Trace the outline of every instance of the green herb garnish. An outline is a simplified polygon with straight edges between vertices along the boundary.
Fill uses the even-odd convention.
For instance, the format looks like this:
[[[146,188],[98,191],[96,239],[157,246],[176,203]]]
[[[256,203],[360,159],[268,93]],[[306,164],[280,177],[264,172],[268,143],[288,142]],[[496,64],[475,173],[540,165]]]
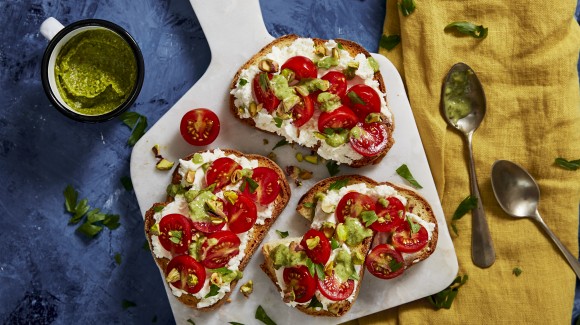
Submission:
[[[239,86],[243,86],[247,84],[248,81],[245,79],[241,78],[239,81]]]
[[[470,195],[463,199],[462,201],[458,206],[452,217],[451,226],[455,234],[458,235],[457,227],[456,226],[455,221],[459,220],[468,212],[477,207],[477,198]]]
[[[382,35],[382,36],[379,42],[379,46],[389,51],[396,47],[401,41],[401,39],[400,35]]]
[[[470,22],[464,21],[456,21],[458,22],[453,22],[447,25],[444,29],[445,31],[448,30],[453,29],[460,33],[464,34],[469,35],[475,38],[480,38],[482,39],[486,37],[488,33],[488,28],[485,28],[481,25],[478,26]]]
[[[158,213],[162,211],[162,210],[166,207],[162,205],[158,205],[154,207],[153,210],[156,213]]]
[[[240,187],[241,192],[245,191],[246,186],[248,186],[250,194],[251,193],[255,193],[256,189],[258,188],[259,184],[249,177],[244,177],[244,180]]]
[[[314,204],[311,202],[307,202],[303,203],[303,206],[306,208],[310,208],[314,207]]]
[[[131,307],[135,307],[137,305],[134,302],[124,299],[122,301],[122,306],[123,310],[125,310]]]
[[[445,289],[440,292],[435,294],[428,297],[429,302],[437,309],[444,308],[449,310],[453,302],[458,293],[459,288],[467,282],[469,276],[466,275],[462,276],[457,276],[451,284]]]
[[[334,176],[338,174],[340,172],[338,163],[336,161],[330,160],[326,163],[326,166],[330,176]]]
[[[186,321],[190,324],[195,325],[195,322],[191,319],[189,319]]]
[[[211,284],[210,287],[210,292],[205,296],[203,297],[206,298],[211,297],[217,295],[219,291],[220,287],[214,284]]]
[[[344,179],[340,179],[334,182],[329,186],[328,190],[339,190],[340,188],[345,187],[348,183],[349,182],[349,178],[342,178]]]
[[[331,238],[330,242],[332,250],[339,248],[341,245],[340,243],[333,238]]]
[[[519,267],[514,267],[512,271],[512,275],[513,274],[517,277],[519,277],[521,275],[522,271]]]
[[[576,160],[568,161],[567,159],[563,158],[556,158],[555,160],[555,164],[565,169],[570,170],[577,170],[579,167],[580,169],[580,159]]]
[[[116,253],[114,256],[114,259],[117,265],[120,265],[122,261],[122,257],[120,253]]]
[[[322,264],[314,264],[317,277],[320,279],[324,279],[325,278],[324,267]]]
[[[145,240],[142,246],[142,249],[145,250],[150,251],[150,246],[148,240]]]
[[[378,220],[378,217],[375,211],[362,211],[364,212],[360,213],[360,216],[366,227],[368,227],[376,221]]]
[[[417,223],[413,222],[413,220],[408,216],[407,215],[406,220],[410,226],[411,234],[416,234],[421,229],[421,225]]]
[[[133,146],[142,136],[144,134],[148,124],[146,117],[138,113],[134,112],[126,112],[122,114],[121,113],[120,118],[124,124],[128,126],[128,127],[133,130],[127,142],[128,146]]]
[[[399,8],[400,8],[403,15],[404,17],[408,16],[412,13],[413,13],[416,8],[416,6],[414,0],[403,0],[398,3]]]
[[[353,91],[349,91],[347,95],[353,104],[366,105],[366,103],[363,99],[359,97],[357,93]]]
[[[64,191],[65,203],[65,207],[67,212],[71,213],[75,213],[76,209],[78,196],[78,192],[70,185],[67,185],[67,186]]]
[[[88,201],[86,198],[82,200],[76,205],[74,213],[72,218],[70,219],[69,220],[69,224],[75,224],[82,220],[83,216],[90,210],[90,206],[88,205]]]
[[[120,225],[119,221],[120,217],[118,215],[106,214],[100,213],[100,209],[91,209],[86,198],[77,203],[78,193],[73,187],[69,185],[64,189],[65,203],[65,209],[73,215],[69,220],[69,224],[76,224],[84,220],[84,221],[76,230],[90,237],[94,237],[105,227],[106,227],[112,230],[118,228]]]
[[[121,183],[125,189],[125,190],[129,191],[133,190],[133,186],[131,178],[127,176],[122,176],[120,180]]]
[[[263,92],[267,92],[269,88],[270,88],[268,75],[265,73],[261,73],[259,76],[259,84]]]
[[[282,124],[283,120],[282,119],[278,117],[274,117],[273,119],[275,123],[276,127],[280,128]]]
[[[305,266],[307,267],[310,274],[310,275],[314,277],[316,273],[315,266],[315,265],[310,258],[307,258],[305,262]]]
[[[272,149],[272,151],[278,148],[289,144],[289,142],[285,139],[283,139],[276,143],[276,144]]]
[[[308,306],[308,308],[323,308],[323,306],[321,302],[314,296],[313,296]]]
[[[388,265],[391,272],[395,272],[399,270],[402,266],[403,268],[403,263],[398,261],[394,259],[393,259],[388,262]]]
[[[281,238],[285,238],[289,236],[289,235],[288,231],[284,231],[276,230],[276,232],[280,237]]]
[[[337,48],[341,50],[343,49],[343,45],[339,42],[337,42]]]
[[[179,244],[181,241],[182,235],[182,231],[177,230],[173,230],[168,232],[169,238],[170,241],[175,244]]]
[[[267,325],[276,325],[276,323],[267,315],[265,311],[261,305],[259,305],[256,311],[255,315],[255,319],[256,319]]]
[[[404,178],[405,179],[412,185],[417,188],[421,189],[422,187],[415,179],[406,164],[402,164],[399,168],[396,169],[397,174]]]
[[[229,324],[234,325],[245,325],[243,323],[235,322],[229,322]]]

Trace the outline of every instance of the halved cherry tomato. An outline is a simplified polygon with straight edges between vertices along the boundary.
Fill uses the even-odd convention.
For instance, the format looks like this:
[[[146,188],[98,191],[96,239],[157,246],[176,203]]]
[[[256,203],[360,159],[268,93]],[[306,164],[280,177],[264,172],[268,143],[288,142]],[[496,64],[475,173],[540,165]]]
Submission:
[[[405,269],[403,256],[391,246],[387,244],[380,244],[372,249],[366,258],[365,263],[368,271],[375,276],[382,279],[390,279],[398,276],[403,273]]]
[[[318,130],[323,133],[327,128],[334,129],[341,128],[346,129],[350,129],[358,123],[358,119],[352,110],[345,106],[340,106],[340,107],[330,112],[321,112],[318,122]]]
[[[334,301],[341,301],[347,299],[351,295],[354,290],[354,280],[349,279],[343,283],[335,274],[333,270],[331,275],[326,275],[325,279],[318,279],[317,282],[318,287],[321,293],[327,298]]]
[[[209,185],[216,184],[215,192],[227,185],[231,182],[231,176],[236,170],[240,170],[243,168],[237,162],[230,158],[226,157],[221,157],[212,162],[207,170],[206,175],[206,183],[209,187]]]
[[[224,209],[228,218],[228,222],[229,228],[232,232],[237,233],[242,233],[247,231],[253,226],[256,221],[257,217],[257,209],[255,204],[253,200],[247,196],[239,193],[237,199],[233,204],[227,200],[225,204]]]
[[[206,276],[206,272],[204,267],[192,257],[188,255],[180,255],[173,258],[168,264],[166,270],[166,277],[174,269],[178,270],[180,274],[180,279],[170,283],[175,287],[186,291],[189,293],[194,294],[200,291],[204,287]]]
[[[350,143],[353,149],[364,156],[371,157],[376,155],[382,151],[387,145],[388,133],[384,124],[378,122],[368,123],[359,123],[357,125],[361,131],[358,137],[350,136]]]
[[[301,103],[296,104],[292,110],[292,114],[293,122],[296,127],[300,127],[309,121],[312,117],[314,113],[314,104],[313,99],[309,96],[305,96],[307,97],[302,97]]]
[[[403,223],[405,219],[405,208],[403,204],[400,200],[395,197],[389,197],[385,199],[388,203],[386,207],[378,203],[375,206],[375,211],[379,219],[369,226],[374,230],[380,232],[388,232],[393,230]]]
[[[223,267],[228,263],[228,261],[239,253],[239,247],[241,242],[237,235],[231,231],[225,230],[227,231],[221,231],[208,235],[201,248],[202,258],[201,264],[206,267],[212,269]]]
[[[338,203],[336,209],[335,214],[339,223],[343,223],[346,217],[358,218],[362,211],[375,211],[375,201],[370,197],[364,194],[356,192],[349,192],[345,195],[344,195]]]
[[[331,253],[331,248],[330,243],[323,232],[315,229],[310,229],[303,237],[300,245],[304,248],[307,255],[314,263],[325,265],[329,258]],[[319,241],[311,250],[308,246],[308,240],[315,240],[317,236]]]
[[[243,189],[242,193],[247,195],[255,201],[262,205],[268,205],[276,199],[280,191],[279,176],[275,171],[267,167],[257,167],[253,169],[251,179],[259,185],[255,190],[251,188],[250,184],[246,183]]]
[[[360,122],[364,122],[366,117],[371,113],[379,113],[381,106],[380,102],[380,98],[376,91],[369,86],[362,84],[358,84],[353,86],[346,92],[346,96],[344,98],[344,104],[350,107],[355,113],[359,118]]]
[[[209,220],[205,221],[206,220],[202,221],[192,221],[193,227],[199,231],[200,231],[206,234],[209,233],[214,233],[223,229],[226,223],[225,220],[222,222],[217,224]],[[217,197],[217,201],[221,202],[223,207],[225,204],[223,200]]]
[[[255,95],[258,102],[262,104],[265,109],[270,113],[271,113],[277,108],[280,103],[280,101],[275,95],[270,85],[269,80],[272,79],[273,75],[264,72],[256,74],[253,80],[253,90]]]
[[[165,249],[175,254],[181,254],[187,252],[192,236],[192,228],[190,219],[180,214],[168,214],[161,219],[159,223],[159,231],[160,233],[158,237],[161,244]]]
[[[298,266],[285,268],[283,272],[283,279],[286,287],[293,291],[295,296],[295,301],[299,303],[303,303],[307,302],[312,299],[316,290],[316,282],[313,276],[309,272],[307,267],[303,265]]]
[[[196,146],[204,146],[213,142],[218,136],[220,129],[220,122],[218,116],[211,110],[203,108],[198,108],[188,112],[182,117],[180,125],[180,132],[183,138],[190,144]]]
[[[289,69],[293,71],[295,75],[295,80],[300,80],[304,78],[317,78],[317,68],[313,61],[306,57],[302,56],[295,56],[290,58],[281,66],[280,71],[285,69]]]
[[[321,79],[326,80],[330,82],[330,88],[326,91],[335,94],[342,98],[345,96],[347,87],[347,81],[346,77],[342,72],[338,71],[331,71],[323,75]]]
[[[425,247],[428,241],[428,233],[426,229],[422,226],[420,227],[419,231],[413,234],[412,233],[408,222],[403,222],[400,226],[396,228],[395,232],[392,237],[393,246],[400,252],[411,253],[416,252],[420,250]]]

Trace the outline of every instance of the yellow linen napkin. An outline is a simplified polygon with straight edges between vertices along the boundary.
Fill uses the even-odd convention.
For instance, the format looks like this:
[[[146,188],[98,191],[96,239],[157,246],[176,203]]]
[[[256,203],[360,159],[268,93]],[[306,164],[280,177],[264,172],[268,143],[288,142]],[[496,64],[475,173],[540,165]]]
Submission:
[[[475,267],[471,260],[471,218],[469,214],[457,222],[458,236],[452,235],[460,266],[459,274],[468,274],[469,280],[461,289],[451,309],[436,310],[424,299],[357,320],[359,324],[401,323],[406,324],[570,324],[574,295],[575,275],[559,251],[537,225],[528,219],[514,220],[502,211],[495,200],[490,183],[491,164],[498,159],[508,159],[525,167],[539,182],[541,193],[539,209],[546,223],[576,256],[578,251],[578,211],[580,196],[580,170],[568,171],[554,165],[554,158],[580,159],[580,97],[577,66],[580,44],[580,29],[573,18],[576,1],[473,0],[462,1],[416,0],[416,11],[404,18],[395,0],[388,0],[384,31],[386,35],[401,34],[401,43],[391,51],[381,49],[381,53],[393,62],[404,77],[413,113],[417,123],[448,223],[461,200],[469,194],[467,160],[461,135],[447,126],[439,110],[440,95],[443,78],[453,63],[464,62],[472,67],[482,82],[487,98],[487,112],[483,123],[474,136],[474,155],[482,198],[497,256],[495,264],[486,270]],[[444,32],[445,25],[455,21],[469,21],[489,28],[487,39],[480,39]],[[518,266],[523,272],[517,278],[511,271]]]

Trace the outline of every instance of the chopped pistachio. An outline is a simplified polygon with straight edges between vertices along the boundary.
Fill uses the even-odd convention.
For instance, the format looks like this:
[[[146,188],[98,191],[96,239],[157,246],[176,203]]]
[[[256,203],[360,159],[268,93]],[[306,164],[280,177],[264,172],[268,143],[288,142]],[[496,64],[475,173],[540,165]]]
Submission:
[[[240,181],[245,177],[251,177],[252,175],[252,170],[250,169],[238,169],[233,172],[230,178],[231,183],[235,184],[236,183]]]
[[[211,283],[217,286],[221,286],[223,283],[223,282],[222,278],[220,274],[216,272],[215,272],[211,274],[210,279],[210,283]]]
[[[195,178],[195,176],[196,172],[192,170],[188,170],[186,174],[186,175],[185,179],[187,183],[192,184],[194,182]]]
[[[274,73],[277,72],[279,67],[277,63],[274,61],[270,59],[264,59],[259,62],[258,66],[260,70],[266,72],[270,73]]]
[[[313,172],[304,169],[300,169],[299,178],[305,180],[311,179],[313,176]]]
[[[180,280],[181,276],[179,270],[175,268],[173,268],[168,274],[166,277],[166,280],[168,283],[172,283]]]
[[[198,277],[194,274],[188,274],[187,277],[186,282],[188,286],[193,286],[197,285],[199,281]]]
[[[234,191],[224,191],[223,194],[224,198],[229,202],[232,204],[233,204],[237,201],[238,197],[237,193]]]
[[[388,207],[389,203],[389,201],[382,197],[381,196],[378,200],[378,203],[385,208]]]
[[[320,242],[320,237],[316,236],[315,237],[307,239],[306,242],[308,249],[312,250],[318,246]]]
[[[349,80],[353,79],[356,75],[356,72],[359,67],[359,62],[357,61],[351,61],[347,64],[347,68],[343,70],[343,72],[348,80]]]
[[[269,143],[269,140],[265,138],[263,140],[263,144],[266,145],[270,144]]]
[[[371,113],[366,116],[365,121],[366,123],[381,122],[382,120],[381,114],[379,113]]]
[[[348,234],[348,232],[346,228],[343,223],[341,223],[337,225],[335,235],[336,235],[336,239],[341,243],[346,241]]]
[[[288,83],[291,83],[295,78],[295,74],[293,70],[285,68],[285,69],[282,70],[280,74],[285,78],[287,79]]]
[[[289,287],[288,289],[287,287],[287,291],[284,291],[283,301],[286,303],[289,303],[295,300],[296,298],[294,291]]]
[[[174,166],[174,162],[172,162],[164,158],[161,159],[161,160],[157,162],[156,167],[159,170],[169,170]]]
[[[195,153],[191,160],[196,164],[202,164],[203,162],[203,156],[199,153]]]
[[[304,157],[302,153],[298,152],[297,152],[295,156],[297,161],[300,162],[302,162],[304,159]]]
[[[361,136],[363,131],[362,128],[357,125],[352,128],[349,133],[350,137],[354,138],[355,139],[359,139]]]
[[[257,104],[256,102],[252,101],[249,106],[249,112],[251,117],[252,117],[256,116],[261,109],[262,108],[262,104]]]
[[[253,291],[253,282],[254,281],[250,280],[249,281],[240,287],[240,291],[245,297],[249,297],[249,296]]]
[[[322,140],[324,140],[328,137],[326,135],[320,132],[316,131],[315,130],[314,135],[315,137]]]
[[[160,234],[159,225],[160,224],[156,223],[150,228],[150,234],[153,235],[159,236]]]
[[[355,265],[360,265],[364,264],[365,259],[365,255],[360,250],[356,249],[353,250],[352,260]]]
[[[160,145],[156,144],[152,147],[152,151],[157,159],[158,157],[159,159],[159,146]]]
[[[337,60],[341,59],[340,58],[340,50],[337,48],[333,48],[332,51],[332,58],[336,59]]]
[[[375,73],[379,71],[379,65],[377,61],[372,57],[368,57],[367,60],[368,63]]]
[[[304,160],[312,164],[318,164],[318,156],[316,155],[306,155],[308,156],[304,156]]]
[[[334,234],[336,226],[337,225],[332,222],[328,222],[326,220],[325,223],[324,221],[320,230],[325,234],[325,235],[328,239],[332,238],[332,237]]]
[[[326,48],[322,45],[318,45],[317,47],[316,45],[314,52],[317,56],[322,57],[326,56]]]

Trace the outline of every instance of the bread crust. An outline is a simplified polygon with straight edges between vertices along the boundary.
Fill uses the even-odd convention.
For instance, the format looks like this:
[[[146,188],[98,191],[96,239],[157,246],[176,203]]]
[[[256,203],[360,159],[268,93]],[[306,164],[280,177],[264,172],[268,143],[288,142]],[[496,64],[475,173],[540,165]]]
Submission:
[[[245,157],[251,160],[258,160],[259,166],[272,168],[278,174],[280,181],[280,193],[274,202],[274,206],[271,218],[266,219],[263,225],[254,224],[252,237],[245,248],[245,255],[240,262],[239,270],[243,271],[266,235],[271,226],[282,212],[289,201],[291,194],[290,187],[283,172],[278,165],[271,160],[263,156],[252,154],[247,154],[231,149],[221,149],[226,156],[232,154],[241,157]],[[214,310],[225,303],[237,285],[238,280],[233,280],[230,284],[231,290],[222,298],[216,303],[208,307],[196,308],[200,300],[189,294],[174,297],[187,306],[194,309],[202,311],[209,311]],[[145,233],[150,247],[153,247],[150,229],[155,223],[154,216],[156,207],[163,207],[173,201],[172,197],[168,196],[168,201],[161,203],[156,203],[145,213]],[[153,257],[161,271],[165,274],[167,265],[170,260],[166,258],[157,258],[151,249]],[[182,177],[179,173],[179,165],[173,171],[171,184],[181,184]],[[187,160],[193,159],[194,153],[182,159]],[[206,152],[206,150],[195,152],[197,153]],[[213,150],[208,151],[213,152]]]
[[[295,34],[287,34],[276,39],[264,47],[244,64],[239,69],[236,73],[230,85],[230,90],[235,89],[240,77],[241,72],[256,64],[266,55],[272,51],[272,46],[283,47],[291,45],[299,36]],[[378,164],[384,157],[393,145],[394,141],[393,135],[394,129],[394,118],[392,113],[390,121],[384,116],[382,116],[383,123],[386,128],[388,134],[386,147],[377,155],[370,157],[363,157],[360,159],[352,161],[349,166],[357,168],[369,165]],[[357,54],[361,53],[368,57],[372,56],[364,47],[350,40],[338,39],[334,39],[342,45],[343,49],[349,52],[353,57]],[[235,104],[235,99],[234,95],[230,95],[230,110],[233,115],[242,122],[263,132],[271,134],[271,132],[257,128],[254,120],[250,117],[244,118],[239,115],[239,109]],[[373,79],[377,81],[379,85],[379,89],[382,93],[386,93],[384,81],[380,71],[376,71],[374,75]],[[327,40],[316,38],[312,38],[315,45],[323,45]],[[321,143],[320,139],[317,144],[309,148],[303,144],[299,143],[297,144],[316,151]],[[385,100],[388,108],[388,102],[385,96]]]
[[[312,221],[312,213],[313,209],[305,207],[304,203],[308,202],[313,203],[317,192],[326,192],[330,185],[340,180],[348,180],[347,185],[358,184],[363,183],[373,187],[383,184],[388,185],[394,188],[402,195],[406,197],[408,201],[407,208],[424,220],[435,224],[435,228],[432,232],[431,238],[428,244],[421,250],[415,253],[405,255],[405,269],[427,258],[434,252],[438,240],[437,221],[430,204],[422,196],[412,189],[402,185],[398,185],[388,182],[378,182],[364,176],[358,175],[344,175],[325,179],[317,183],[301,197],[296,208],[297,212],[308,220]],[[328,309],[336,312],[336,314],[326,310],[317,310],[314,308],[309,308],[305,305],[297,305],[296,308],[305,313],[314,316],[334,316],[338,317],[343,315],[352,307],[352,303],[345,301],[337,302],[329,305]],[[282,289],[277,282],[276,271],[273,266],[274,263],[270,257],[270,252],[273,246],[268,243],[263,245],[262,252],[264,256],[264,263],[260,265],[262,269],[272,281],[281,293]],[[358,248],[361,249],[366,257],[378,233],[372,237],[366,238]],[[364,264],[359,273],[360,281],[363,279],[365,267]],[[359,284],[356,289],[354,302],[358,296],[361,285]]]

